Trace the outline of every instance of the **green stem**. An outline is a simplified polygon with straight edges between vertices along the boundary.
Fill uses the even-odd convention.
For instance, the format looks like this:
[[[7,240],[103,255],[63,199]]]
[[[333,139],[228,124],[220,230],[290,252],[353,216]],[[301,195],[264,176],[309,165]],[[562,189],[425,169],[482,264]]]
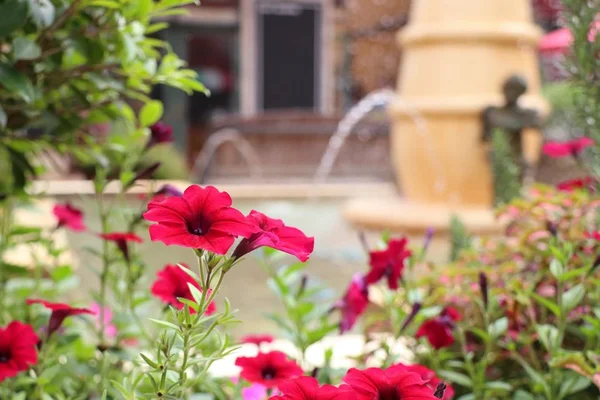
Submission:
[[[0,261],[2,261],[4,253],[8,245],[8,236],[10,229],[12,205],[10,199],[7,198],[4,202],[3,206],[0,210],[0,218],[1,216],[0,225]],[[4,273],[6,268],[0,268],[0,310],[5,310],[6,289],[6,285],[8,278]],[[4,324],[3,313],[0,312],[0,324]]]

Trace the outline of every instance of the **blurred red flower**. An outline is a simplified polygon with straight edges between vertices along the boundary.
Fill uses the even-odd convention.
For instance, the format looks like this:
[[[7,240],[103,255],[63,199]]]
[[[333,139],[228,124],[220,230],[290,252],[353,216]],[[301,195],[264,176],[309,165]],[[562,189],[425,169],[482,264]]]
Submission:
[[[363,276],[360,274],[356,274],[353,278],[343,298],[334,305],[334,308],[340,309],[342,316],[340,324],[340,331],[343,333],[349,331],[354,325],[359,316],[365,311],[369,303],[368,292],[368,287]]]
[[[600,231],[595,231],[593,232],[585,232],[585,237],[591,239],[598,241],[600,241]]]
[[[151,134],[148,142],[145,148],[149,148],[157,144],[168,143],[173,141],[172,127],[164,122],[159,121],[154,124],[150,127],[150,132]]]
[[[376,400],[380,399],[399,400],[405,399],[416,400],[438,400],[434,396],[434,392],[421,377],[417,373],[409,371],[403,366],[398,365],[384,370],[377,368],[369,368],[365,370],[360,370],[353,368],[348,371],[343,380],[355,390],[357,400]]]
[[[169,264],[157,273],[157,278],[153,284],[150,292],[156,297],[180,310],[184,308],[184,303],[180,302],[177,298],[183,298],[193,301],[194,299],[188,284],[192,285],[202,292],[199,284],[189,275],[178,266]],[[216,310],[216,306],[212,301],[207,308],[205,315],[212,315]],[[195,310],[190,308],[190,313],[195,314]],[[188,268],[186,264],[181,264],[183,267]]]
[[[58,221],[57,228],[64,227],[72,230],[76,232],[84,231],[86,227],[83,221],[83,214],[81,210],[75,207],[69,203],[63,204],[56,204],[53,208],[53,213]]]
[[[59,329],[62,324],[67,317],[83,314],[95,315],[94,311],[87,308],[75,308],[63,303],[55,303],[39,299],[26,299],[26,305],[41,304],[52,312],[47,327],[47,337],[50,337],[55,331]]]
[[[596,179],[592,177],[586,177],[564,181],[557,184],[556,186],[558,190],[567,192],[571,192],[577,189],[584,189],[593,190],[596,183]]]
[[[595,141],[593,139],[586,137],[580,137],[582,138],[573,139],[568,141],[560,142],[551,141],[547,142],[543,145],[543,153],[553,158],[558,158],[567,156],[571,156],[576,157],[588,147],[594,145]]]
[[[235,365],[241,367],[240,377],[252,383],[258,383],[270,388],[277,387],[289,379],[297,377],[303,374],[303,371],[294,360],[289,360],[285,354],[279,351],[273,351],[266,353],[260,353],[254,357],[237,357]]]
[[[263,343],[270,343],[274,341],[274,337],[270,335],[246,335],[248,336],[244,336],[241,340],[241,343],[248,344],[254,344],[258,346],[259,346]]]
[[[148,210],[144,215],[144,219],[157,223],[150,226],[149,230],[152,241],[161,241],[168,245],[177,245],[197,249],[202,249],[219,254],[225,254],[239,235],[248,238],[259,229],[252,224],[248,223],[243,215],[237,210],[231,207],[232,201],[229,195],[211,186],[203,188],[193,184],[185,190],[182,197],[170,197],[159,202],[149,202]]]
[[[127,232],[112,232],[114,233],[100,234],[99,235],[102,239],[114,242],[121,251],[125,259],[129,261],[128,241],[129,242],[143,243],[143,239],[133,233]]]
[[[288,381],[280,385],[281,395],[271,397],[270,400],[356,400],[356,394],[349,386],[343,385],[339,388],[334,386],[328,385],[319,386],[318,381],[313,377],[302,376]]]
[[[437,317],[427,320],[421,325],[416,334],[417,338],[423,337],[427,338],[432,347],[438,349],[452,345],[454,341],[453,331],[456,321],[460,321],[462,317],[458,311],[451,307],[446,307]]]
[[[401,278],[406,259],[411,256],[411,251],[406,248],[408,241],[405,237],[401,239],[393,239],[389,241],[387,249],[379,251],[370,252],[370,270],[366,276],[366,282],[370,284],[378,282],[382,278],[387,278],[388,287],[393,290],[398,289],[398,283]]]
[[[434,371],[422,365],[418,364],[410,365],[406,365],[399,363],[398,365],[403,366],[407,371],[417,373],[423,380],[427,382],[426,385],[434,392],[442,381],[435,373]],[[448,384],[444,382],[446,386],[442,400],[453,400],[455,392],[453,388]]]
[[[26,371],[29,366],[37,364],[37,344],[39,340],[33,328],[29,325],[17,321],[13,321],[4,328],[0,327],[0,382],[15,376],[22,371]]]
[[[257,227],[257,231],[248,238],[241,241],[232,255],[238,258],[243,256],[258,248],[265,246],[273,248],[297,257],[302,262],[307,261],[314,248],[314,238],[306,236],[303,232],[296,228],[286,226],[281,220],[271,218],[253,209],[245,219],[251,224]]]

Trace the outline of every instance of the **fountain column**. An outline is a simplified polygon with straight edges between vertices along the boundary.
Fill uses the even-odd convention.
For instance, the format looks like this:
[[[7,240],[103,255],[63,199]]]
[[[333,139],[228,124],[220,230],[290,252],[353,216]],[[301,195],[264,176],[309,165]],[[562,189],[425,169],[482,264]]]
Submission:
[[[417,231],[433,226],[443,230],[447,226],[451,215],[458,214],[473,231],[494,231],[496,227],[492,213],[493,191],[492,178],[486,145],[482,141],[481,111],[488,105],[501,105],[501,85],[510,75],[519,74],[525,77],[530,88],[522,100],[525,106],[538,109],[543,115],[548,109],[540,94],[540,82],[536,46],[542,32],[533,24],[532,9],[528,0],[453,0],[450,6],[447,0],[417,0],[413,2],[409,25],[397,35],[403,51],[403,63],[398,80],[398,98],[390,106],[389,111],[393,121],[391,149],[399,185],[404,195],[402,199],[357,200],[348,205],[347,216],[355,224],[367,228]],[[427,125],[424,129],[413,122],[406,107],[418,110]]]

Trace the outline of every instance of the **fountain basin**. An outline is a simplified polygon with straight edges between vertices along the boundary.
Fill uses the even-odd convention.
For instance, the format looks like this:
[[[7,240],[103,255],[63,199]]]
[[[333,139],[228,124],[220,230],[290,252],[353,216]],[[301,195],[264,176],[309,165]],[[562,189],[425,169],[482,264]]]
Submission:
[[[417,203],[403,199],[398,196],[393,196],[388,198],[354,199],[348,202],[344,208],[344,214],[348,221],[357,228],[380,231],[386,229],[412,236],[421,235],[429,228],[433,228],[438,236],[449,234],[451,217],[456,216],[464,223],[470,233],[482,235],[493,235],[501,232],[502,225],[497,222],[491,208],[484,206],[454,206],[426,203]]]

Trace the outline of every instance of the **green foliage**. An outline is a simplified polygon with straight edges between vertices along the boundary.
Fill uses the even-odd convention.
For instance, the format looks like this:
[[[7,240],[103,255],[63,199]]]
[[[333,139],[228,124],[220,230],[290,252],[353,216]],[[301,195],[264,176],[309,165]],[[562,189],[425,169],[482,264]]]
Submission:
[[[99,124],[111,124],[115,133],[126,135],[145,128],[158,120],[162,113],[162,104],[149,98],[152,87],[159,84],[171,86],[188,92],[206,91],[194,71],[186,68],[185,62],[172,52],[170,45],[154,36],[168,25],[162,22],[156,22],[157,18],[185,13],[181,6],[194,2],[186,0],[5,0],[0,5],[0,132],[0,153],[6,153],[11,141],[23,136],[23,132],[31,128],[41,128],[45,144],[65,151],[64,144],[73,144],[85,137],[88,141],[93,127]],[[11,169],[15,174],[30,175],[31,151],[11,155]],[[131,104],[141,108],[139,115],[132,111]],[[17,193],[22,189],[19,184],[14,188]],[[122,121],[115,126],[114,121]]]
[[[450,222],[450,236],[451,244],[450,261],[455,261],[463,250],[470,248],[472,239],[468,232],[466,227],[463,223],[457,216],[453,215]]]
[[[592,151],[590,163],[595,175],[599,176],[600,154],[600,93],[600,79],[598,79],[598,71],[600,71],[600,43],[598,39],[597,16],[600,5],[597,0],[563,0],[562,5],[564,9],[564,21],[573,34],[573,42],[566,68],[570,73],[570,84],[577,89],[574,103],[576,108],[577,126],[585,136],[595,139],[597,145]]]
[[[500,130],[494,130],[492,137],[492,152],[491,156],[492,160],[492,170],[494,181],[494,204],[498,206],[507,203],[520,195],[521,185],[521,172],[519,166],[516,161],[509,142],[505,133]]]
[[[267,284],[276,295],[284,308],[284,314],[273,313],[268,316],[278,327],[296,346],[303,356],[309,346],[319,341],[324,337],[338,328],[338,324],[330,321],[328,310],[330,305],[324,302],[326,298],[326,288],[313,284],[305,272],[306,264],[297,263],[287,266],[281,267],[277,271],[273,271],[271,266],[265,266],[270,276]]]

